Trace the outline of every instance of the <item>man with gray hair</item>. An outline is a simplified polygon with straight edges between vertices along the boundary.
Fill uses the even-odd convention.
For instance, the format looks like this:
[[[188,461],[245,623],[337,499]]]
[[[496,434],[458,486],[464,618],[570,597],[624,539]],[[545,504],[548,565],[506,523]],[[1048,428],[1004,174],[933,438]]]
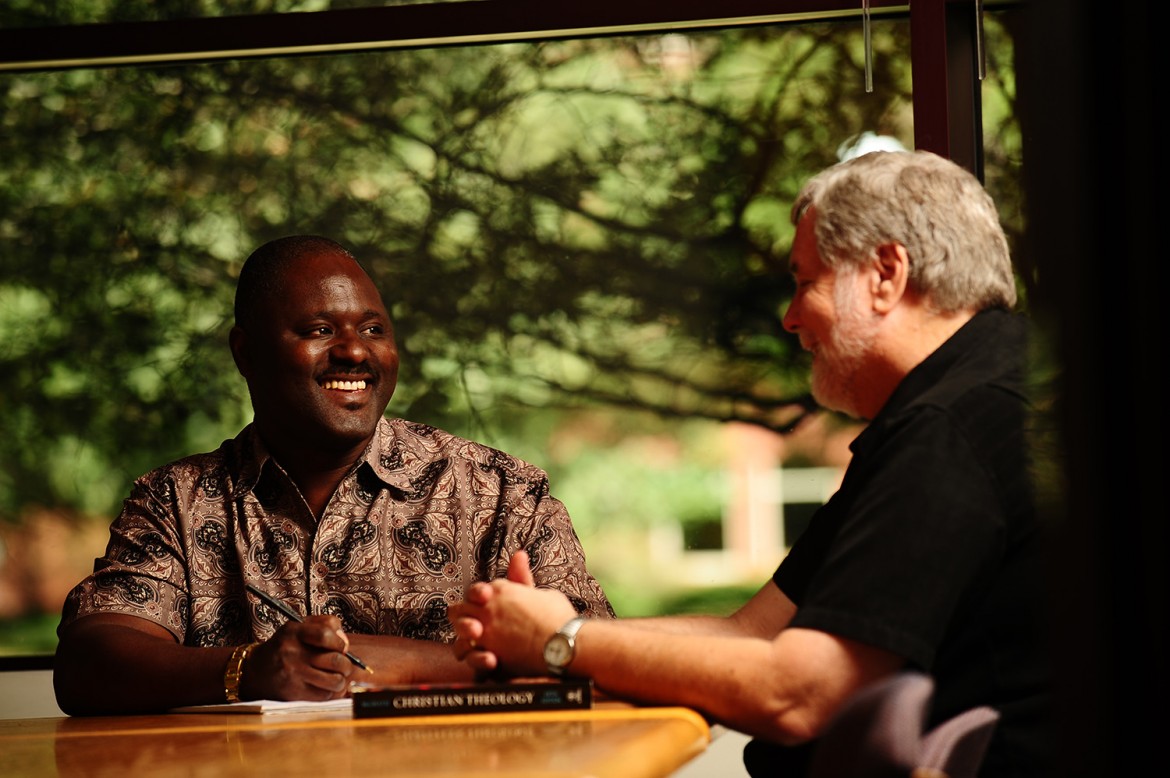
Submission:
[[[791,210],[796,231],[789,261],[796,289],[782,323],[812,355],[812,391],[819,404],[870,421],[851,446],[853,456],[838,492],[817,512],[766,585],[730,617],[676,617],[613,621],[581,620],[561,594],[532,586],[523,552],[513,558],[507,579],[471,585],[462,604],[452,606],[456,654],[479,671],[587,675],[605,692],[650,703],[686,705],[754,738],[744,753],[752,775],[803,775],[819,736],[856,691],[905,669],[930,673],[935,688],[928,728],[974,706],[991,705],[1002,715],[983,763],[982,775],[1033,776],[1046,773],[1049,675],[1045,646],[1043,552],[1030,480],[1025,383],[1027,326],[1012,310],[1017,298],[1008,247],[992,201],[971,173],[928,152],[873,152],[836,165],[807,182]]]

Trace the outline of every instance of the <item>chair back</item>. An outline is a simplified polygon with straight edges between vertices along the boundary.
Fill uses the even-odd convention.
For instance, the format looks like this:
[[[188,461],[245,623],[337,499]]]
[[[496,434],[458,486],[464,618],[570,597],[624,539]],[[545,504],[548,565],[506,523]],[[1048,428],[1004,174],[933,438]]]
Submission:
[[[933,680],[923,673],[907,671],[880,680],[861,689],[845,703],[821,736],[812,754],[808,778],[907,778],[918,764],[928,707],[933,693]]]
[[[923,737],[918,765],[941,771],[949,778],[975,778],[981,765],[1000,715],[996,710],[988,706],[980,706],[963,712],[939,724]]]

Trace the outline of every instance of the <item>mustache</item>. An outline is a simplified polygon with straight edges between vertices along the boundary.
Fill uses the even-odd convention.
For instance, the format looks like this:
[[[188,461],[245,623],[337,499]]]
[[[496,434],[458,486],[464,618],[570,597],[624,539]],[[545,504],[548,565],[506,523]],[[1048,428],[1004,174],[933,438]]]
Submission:
[[[369,378],[377,379],[380,378],[380,372],[367,362],[357,365],[338,365],[331,362],[328,369],[322,372],[321,376],[326,376],[336,378],[350,377]]]

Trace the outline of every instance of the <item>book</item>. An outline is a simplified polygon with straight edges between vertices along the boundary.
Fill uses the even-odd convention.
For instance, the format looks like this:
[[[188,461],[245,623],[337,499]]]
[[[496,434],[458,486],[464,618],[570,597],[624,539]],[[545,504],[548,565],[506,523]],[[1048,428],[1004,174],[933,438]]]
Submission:
[[[171,709],[170,713],[217,713],[278,714],[332,711],[349,711],[352,707],[352,699],[347,698],[322,701],[301,701],[251,700],[229,703],[208,704],[176,707]]]
[[[508,681],[496,681],[356,687],[352,693],[354,718],[456,714],[484,712],[509,712],[543,710],[589,709],[593,700],[593,683],[587,679],[520,679]]]

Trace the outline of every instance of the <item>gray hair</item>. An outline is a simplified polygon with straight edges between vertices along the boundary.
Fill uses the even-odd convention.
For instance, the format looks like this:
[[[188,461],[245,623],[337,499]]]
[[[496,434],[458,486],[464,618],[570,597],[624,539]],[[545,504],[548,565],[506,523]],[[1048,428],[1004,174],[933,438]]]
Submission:
[[[922,151],[893,152],[879,151],[860,156],[826,169],[805,184],[792,207],[792,220],[795,225],[810,206],[816,210],[815,234],[818,252],[827,266],[860,265],[882,244],[893,242],[903,245],[910,259],[910,284],[944,314],[962,309],[1013,308],[1016,302],[1015,280],[1007,242],[994,203],[977,178],[960,166],[933,153]]]

